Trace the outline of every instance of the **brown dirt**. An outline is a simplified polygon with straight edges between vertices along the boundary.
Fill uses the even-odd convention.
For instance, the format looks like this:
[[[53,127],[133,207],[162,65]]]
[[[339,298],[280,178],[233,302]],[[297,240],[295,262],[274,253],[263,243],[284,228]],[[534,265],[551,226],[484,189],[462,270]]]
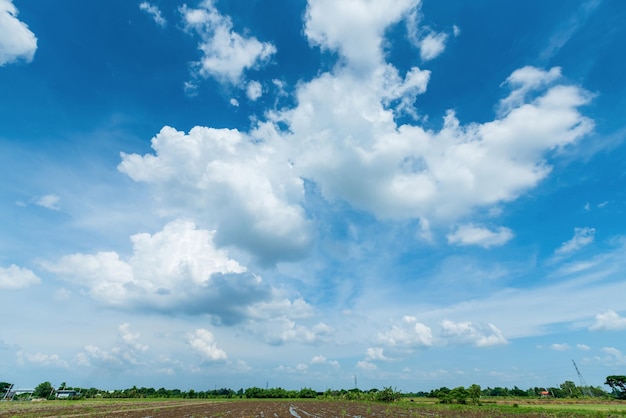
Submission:
[[[474,408],[459,410],[404,403],[396,404],[332,401],[297,401],[283,400],[279,401],[263,400],[228,401],[190,400],[122,401],[54,401],[37,403],[27,402],[12,402],[0,404],[0,417],[22,417],[26,418],[45,417],[78,417],[169,418],[173,417],[190,418],[228,417],[236,418],[243,417],[266,418],[324,418],[405,417],[500,417],[510,416],[494,409]],[[518,417],[547,417],[546,412],[536,412],[514,414]]]

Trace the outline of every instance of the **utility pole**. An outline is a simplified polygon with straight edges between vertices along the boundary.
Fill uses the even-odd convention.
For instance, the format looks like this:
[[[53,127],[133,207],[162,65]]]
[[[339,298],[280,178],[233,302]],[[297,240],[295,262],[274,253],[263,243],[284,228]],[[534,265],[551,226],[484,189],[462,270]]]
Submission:
[[[354,378],[354,385],[355,389],[358,389],[357,380],[357,376],[355,373]]]

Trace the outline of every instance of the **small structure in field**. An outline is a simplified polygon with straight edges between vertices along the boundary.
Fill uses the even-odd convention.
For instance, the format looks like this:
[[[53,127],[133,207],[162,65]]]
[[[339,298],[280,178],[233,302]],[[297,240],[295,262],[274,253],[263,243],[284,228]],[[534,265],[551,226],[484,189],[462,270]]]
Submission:
[[[73,398],[81,395],[80,394],[80,393],[75,390],[57,390],[56,393],[56,398],[58,399],[62,399]]]

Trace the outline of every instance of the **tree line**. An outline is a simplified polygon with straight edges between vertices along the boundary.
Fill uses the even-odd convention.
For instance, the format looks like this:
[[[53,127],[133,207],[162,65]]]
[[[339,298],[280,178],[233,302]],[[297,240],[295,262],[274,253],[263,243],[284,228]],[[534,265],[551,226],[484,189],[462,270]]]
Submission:
[[[565,381],[557,387],[549,387],[543,388],[535,387],[524,390],[517,387],[509,388],[504,387],[484,388],[474,384],[466,388],[461,386],[452,389],[444,387],[426,392],[402,393],[390,387],[386,387],[381,390],[375,388],[365,391],[358,389],[327,390],[322,393],[307,387],[299,390],[288,390],[280,387],[264,388],[254,387],[236,390],[224,388],[202,391],[159,388],[134,387],[126,389],[109,391],[93,388],[69,387],[64,383],[56,390],[50,382],[44,382],[38,385],[32,394],[14,394],[8,398],[15,399],[32,397],[55,399],[59,390],[72,391],[76,394],[67,398],[182,398],[197,399],[238,398],[257,399],[314,398],[392,402],[402,397],[426,397],[437,398],[443,403],[479,403],[481,397],[542,397],[567,398],[592,397],[626,399],[626,376],[614,375],[606,377],[605,385],[611,387],[611,392],[607,392],[600,387],[586,386],[578,386],[572,381]],[[0,399],[6,398],[12,385],[6,382],[0,382]]]

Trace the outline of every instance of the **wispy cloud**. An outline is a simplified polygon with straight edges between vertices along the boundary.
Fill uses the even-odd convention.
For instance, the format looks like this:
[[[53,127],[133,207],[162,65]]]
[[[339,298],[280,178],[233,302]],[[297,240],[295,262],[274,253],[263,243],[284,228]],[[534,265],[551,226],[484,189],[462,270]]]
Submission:
[[[45,208],[53,210],[59,210],[60,208],[59,204],[61,199],[60,198],[60,197],[54,194],[49,194],[41,197],[36,200],[35,203],[36,204]]]
[[[574,235],[571,239],[565,242],[556,250],[555,249],[555,254],[560,255],[564,255],[569,254],[578,250],[582,248],[587,245],[591,244],[594,240],[596,230],[593,228],[586,227],[584,228],[575,228]]]
[[[166,19],[164,18],[160,9],[156,6],[147,2],[143,2],[139,4],[139,8],[149,14],[153,19],[156,24],[161,27],[165,27],[167,23]]]
[[[567,21],[560,25],[557,30],[552,36],[548,42],[548,44],[539,56],[542,61],[546,61],[554,57],[587,22],[590,16],[594,13],[604,0],[587,0],[581,4],[581,5]]]
[[[469,224],[470,225],[465,225],[459,226],[455,232],[447,235],[448,242],[451,244],[462,245],[475,245],[487,248],[498,246],[502,246],[513,238],[514,234],[509,228],[501,227],[494,231],[490,229]]]

